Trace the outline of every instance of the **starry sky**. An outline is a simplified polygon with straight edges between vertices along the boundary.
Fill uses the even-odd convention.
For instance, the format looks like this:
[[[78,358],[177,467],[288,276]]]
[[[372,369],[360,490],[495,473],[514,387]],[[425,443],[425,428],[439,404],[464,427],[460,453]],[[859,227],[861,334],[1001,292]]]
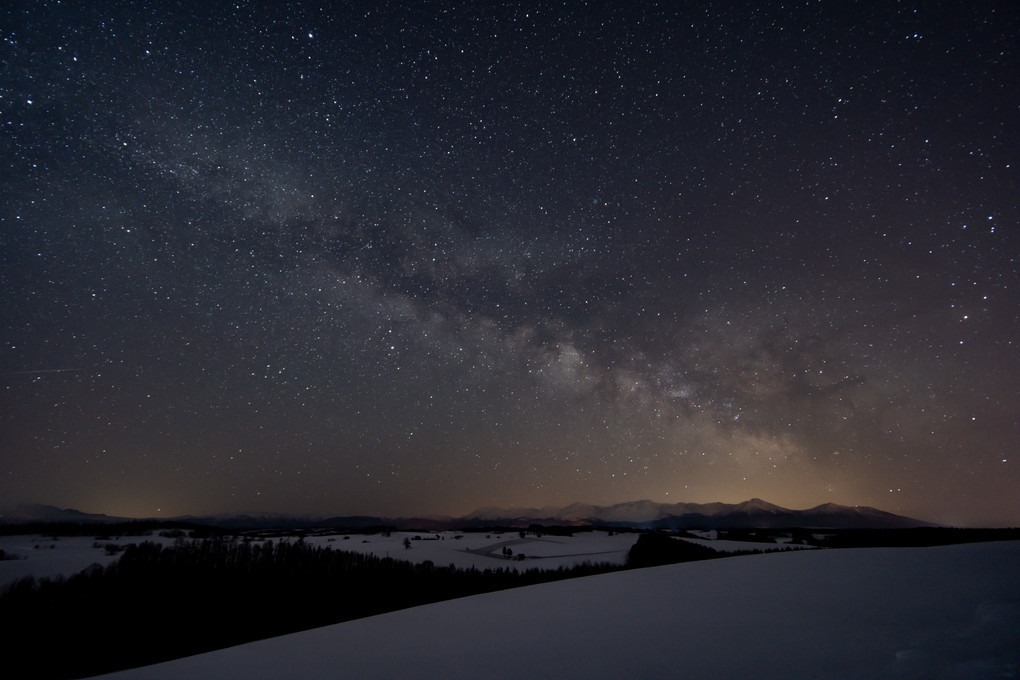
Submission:
[[[1020,115],[1020,9],[1014,2],[408,2],[292,3],[8,1],[0,12],[0,498],[135,517],[242,511],[387,515],[462,514],[480,506],[538,506],[635,500],[736,502],[756,496],[794,509],[830,502],[860,504],[953,524],[1020,524],[1018,141]]]

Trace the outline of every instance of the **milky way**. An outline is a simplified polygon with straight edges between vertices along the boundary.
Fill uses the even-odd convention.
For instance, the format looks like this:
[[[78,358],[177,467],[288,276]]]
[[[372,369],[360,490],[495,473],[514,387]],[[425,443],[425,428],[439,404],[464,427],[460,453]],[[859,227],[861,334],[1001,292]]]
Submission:
[[[358,3],[314,9],[300,3],[25,3],[2,9],[0,241],[0,497],[134,516],[249,510],[397,515],[466,512],[477,506],[658,501],[737,501],[756,496],[795,508],[834,500],[954,523],[1020,524],[1018,256],[1018,147],[1020,12],[1013,3],[787,3],[748,7],[727,3]]]

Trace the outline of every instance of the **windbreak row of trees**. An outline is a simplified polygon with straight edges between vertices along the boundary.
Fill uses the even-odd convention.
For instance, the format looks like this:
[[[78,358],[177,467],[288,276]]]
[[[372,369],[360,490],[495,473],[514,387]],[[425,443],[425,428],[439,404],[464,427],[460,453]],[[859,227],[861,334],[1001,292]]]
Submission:
[[[106,567],[95,566],[67,579],[25,579],[12,585],[0,597],[0,639],[21,658],[31,660],[33,678],[72,678],[148,664],[282,634],[432,602],[496,590],[609,571],[619,567],[585,564],[569,569],[516,571],[505,569],[459,569],[425,562],[421,564],[309,545],[303,541],[245,542],[224,538],[211,538],[199,541],[182,541],[166,547],[148,541],[127,547],[118,561]]]

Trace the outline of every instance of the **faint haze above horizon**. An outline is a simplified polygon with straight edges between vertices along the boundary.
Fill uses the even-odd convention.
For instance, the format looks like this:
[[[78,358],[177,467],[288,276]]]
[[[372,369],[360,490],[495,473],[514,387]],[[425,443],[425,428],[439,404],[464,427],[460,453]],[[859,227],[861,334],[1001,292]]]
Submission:
[[[620,527],[666,529],[712,529],[723,530],[756,528],[774,530],[793,527],[827,527],[837,529],[897,529],[931,527],[966,528],[961,526],[933,523],[922,518],[908,517],[868,506],[850,506],[828,503],[808,508],[784,508],[757,497],[737,503],[660,503],[646,499],[601,506],[581,502],[559,507],[481,507],[457,516],[420,513],[396,517],[359,514],[328,514],[237,511],[202,515],[124,517],[41,504],[22,504],[0,507],[0,526],[44,523],[57,525],[89,523],[105,526],[120,522],[194,522],[227,528],[284,528],[315,527],[376,529],[384,524],[399,530],[429,531],[500,525],[519,527],[534,523],[547,526],[595,527],[605,525]]]
[[[0,17],[0,498],[141,518],[243,511],[396,516],[467,513],[481,506],[535,507],[632,501],[737,503],[756,496],[795,509],[834,501],[954,525],[1020,525],[1020,401],[1018,145],[1020,10],[1015,4],[638,2],[354,3],[316,8],[299,3],[225,5],[179,2],[8,3]]]

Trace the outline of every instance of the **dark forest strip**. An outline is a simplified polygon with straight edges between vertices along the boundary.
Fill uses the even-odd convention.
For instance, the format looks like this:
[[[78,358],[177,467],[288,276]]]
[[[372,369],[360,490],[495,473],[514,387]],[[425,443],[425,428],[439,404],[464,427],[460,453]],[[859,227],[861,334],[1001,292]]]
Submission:
[[[180,542],[167,548],[149,541],[128,546],[120,560],[104,568],[97,565],[67,579],[25,579],[12,585],[0,597],[0,634],[7,648],[30,662],[33,678],[74,678],[153,663],[297,631],[452,598],[619,569],[612,565],[584,565],[558,570],[461,569],[424,562],[420,564],[309,545],[303,541],[247,542],[224,537]]]

